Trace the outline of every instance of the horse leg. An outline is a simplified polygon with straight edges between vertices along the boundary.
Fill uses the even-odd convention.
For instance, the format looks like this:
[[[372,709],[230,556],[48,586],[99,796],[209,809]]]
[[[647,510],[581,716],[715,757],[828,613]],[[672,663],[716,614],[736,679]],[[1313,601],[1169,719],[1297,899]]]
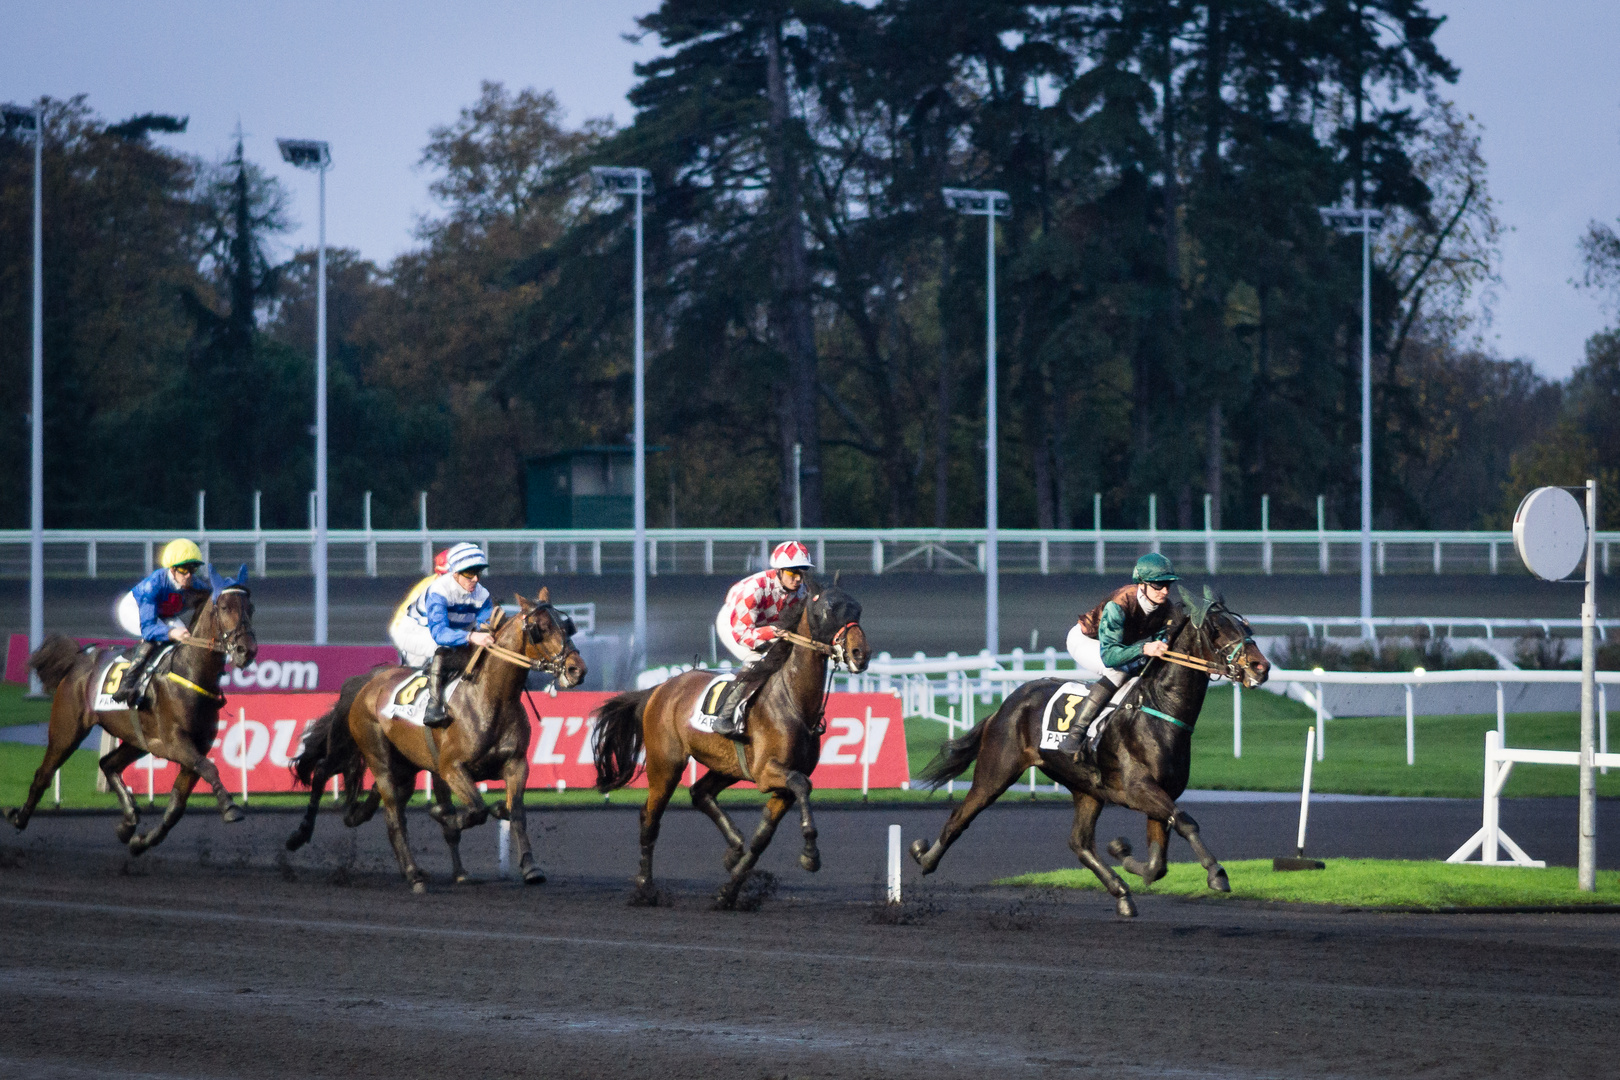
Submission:
[[[198,779],[197,772],[186,768],[181,768],[170,791],[163,816],[155,828],[134,836],[129,840],[128,845],[131,854],[138,855],[161,842],[178,822],[185,812],[187,801]]]
[[[953,809],[938,838],[930,848],[922,839],[914,840],[908,849],[925,875],[933,872],[944,854],[980,812],[999,798],[1015,781],[1026,766],[1016,747],[1003,745],[992,748],[984,746],[974,767],[974,779],[962,803]],[[992,733],[986,732],[985,739],[987,744]]]
[[[1166,872],[1166,855],[1168,843],[1168,832],[1165,822],[1150,817],[1146,825],[1146,833],[1149,846],[1147,861],[1138,860],[1133,856],[1130,845],[1120,837],[1109,844],[1109,853],[1119,859],[1126,870],[1142,878],[1145,885],[1161,879]]]
[[[185,735],[177,735],[174,739],[166,741],[165,749],[171,751],[164,755],[179,765],[182,770],[191,770],[210,785],[214,793],[222,820],[227,823],[241,822],[245,813],[235,803],[223,782],[214,763],[203,754],[199,753]]]
[[[411,791],[412,787],[401,783],[399,778],[393,775],[386,769],[374,772],[373,791],[381,801],[385,814],[390,841],[402,874],[410,885],[414,894],[426,894],[426,876],[415,863],[408,846],[407,826],[400,795]]]
[[[661,818],[678,785],[680,773],[661,760],[655,761],[649,759],[647,773],[648,795],[640,816],[640,868],[635,882],[637,897],[650,898],[652,887],[652,869],[653,853],[661,828]]]
[[[1230,885],[1225,871],[1203,843],[1197,822],[1178,807],[1169,823],[1191,846],[1201,866],[1206,870],[1208,887],[1213,890],[1223,892],[1230,892]]]
[[[107,780],[110,789],[118,799],[122,812],[122,818],[115,831],[120,842],[128,843],[138,828],[140,817],[136,801],[122,777],[122,772],[143,754],[133,743],[124,742],[118,745],[98,762],[98,766]]]
[[[19,830],[24,829],[37,805],[58,769],[78,747],[90,730],[81,727],[78,715],[57,717],[53,701],[52,719],[47,730],[48,739],[42,760],[31,782],[27,797],[22,807],[5,811],[8,820]]]
[[[1094,847],[1095,839],[1095,828],[1102,806],[1101,801],[1088,794],[1074,793],[1075,817],[1069,844],[1083,865],[1090,869],[1116,901],[1116,913],[1123,917],[1135,917],[1137,911],[1126,882],[1096,854]]]
[[[503,769],[506,797],[503,805],[505,818],[510,824],[511,834],[519,852],[518,871],[525,884],[543,884],[547,878],[535,864],[530,841],[526,827],[526,810],[524,802],[528,765],[524,755],[518,754],[507,760]]]
[[[790,807],[794,797],[790,792],[785,796],[779,791],[773,793],[765,807],[760,821],[742,857],[732,871],[730,877],[716,896],[716,907],[723,910],[733,909],[741,886],[750,874],[759,857],[768,846],[781,819]]]
[[[484,823],[489,818],[489,807],[478,788],[462,764],[441,761],[442,771],[438,776],[463,803],[466,808],[458,814],[458,828],[465,829],[475,827]]]
[[[690,793],[692,804],[706,815],[716,824],[727,844],[727,851],[724,857],[724,867],[730,871],[742,857],[746,840],[729,816],[717,802],[716,794],[737,782],[732,778],[716,771],[709,771],[692,786]]]
[[[786,776],[786,784],[800,808],[801,824],[804,846],[799,859],[802,868],[811,873],[817,872],[822,867],[817,843],[818,831],[814,823],[810,807],[811,784],[807,776],[795,770],[789,770]]]
[[[450,850],[452,862],[452,878],[457,883],[466,883],[473,880],[465,869],[460,855],[459,846],[462,830],[458,816],[453,811],[451,789],[442,779],[435,775],[430,774],[432,781],[430,816],[439,823],[446,843]]]
[[[287,851],[295,851],[305,845],[312,837],[320,802],[327,781],[330,777],[331,773],[319,764],[312,775],[309,798],[305,814],[297,827],[284,843]]]
[[[365,765],[354,769],[353,774],[346,774],[344,779],[345,805],[344,824],[350,828],[355,828],[371,820],[380,804],[380,794],[374,785],[367,793],[364,801],[359,801],[359,794],[362,789]]]

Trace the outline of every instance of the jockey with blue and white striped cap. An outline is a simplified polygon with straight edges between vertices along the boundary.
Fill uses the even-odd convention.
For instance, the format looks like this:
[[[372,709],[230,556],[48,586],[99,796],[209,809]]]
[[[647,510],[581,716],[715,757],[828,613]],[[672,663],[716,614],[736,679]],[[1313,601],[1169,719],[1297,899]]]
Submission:
[[[406,604],[389,630],[406,663],[417,667],[431,659],[429,671],[429,701],[423,720],[430,727],[442,727],[449,723],[444,701],[444,689],[450,674],[461,669],[470,655],[469,646],[493,645],[493,635],[477,628],[491,617],[494,607],[491,595],[479,581],[488,568],[488,557],[477,545],[462,542],[445,551],[445,570]]]

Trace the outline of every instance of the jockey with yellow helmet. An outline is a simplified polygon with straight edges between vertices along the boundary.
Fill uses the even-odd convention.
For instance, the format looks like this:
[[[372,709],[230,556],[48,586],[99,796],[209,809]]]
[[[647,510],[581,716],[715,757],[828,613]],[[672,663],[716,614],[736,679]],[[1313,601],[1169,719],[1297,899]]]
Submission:
[[[141,676],[146,666],[162,645],[169,641],[183,641],[189,636],[185,614],[208,590],[195,585],[196,573],[204,563],[201,551],[194,542],[184,538],[173,540],[163,548],[160,558],[160,566],[133,587],[119,605],[120,622],[132,632],[138,630],[140,640],[131,658],[131,664],[113,698],[127,707],[136,707]]]
[[[1065,642],[1081,671],[1096,677],[1088,697],[1058,748],[1079,762],[1084,754],[1093,758],[1099,737],[1087,740],[1087,729],[1126,680],[1140,671],[1151,658],[1162,656],[1168,647],[1163,638],[1173,611],[1169,599],[1169,585],[1178,579],[1169,560],[1160,553],[1152,552],[1142,555],[1133,568],[1132,583],[1113,592],[1094,608],[1080,616]]]
[[[444,572],[434,577],[402,606],[390,628],[391,637],[408,666],[420,666],[431,659],[429,671],[429,700],[424,716],[425,725],[439,728],[451,722],[444,705],[444,691],[449,675],[461,669],[470,655],[469,646],[493,644],[493,635],[477,628],[491,617],[494,607],[491,595],[479,581],[488,568],[488,557],[476,544],[459,543],[444,551]]]
[[[790,540],[777,545],[771,555],[769,568],[740,580],[731,587],[715,621],[719,641],[737,660],[749,665],[755,664],[778,636],[778,623],[785,609],[806,595],[805,571],[814,568],[807,549],[800,541]],[[714,731],[718,734],[740,739],[742,735],[734,716],[737,699],[749,683],[746,670],[739,673],[720,705]]]

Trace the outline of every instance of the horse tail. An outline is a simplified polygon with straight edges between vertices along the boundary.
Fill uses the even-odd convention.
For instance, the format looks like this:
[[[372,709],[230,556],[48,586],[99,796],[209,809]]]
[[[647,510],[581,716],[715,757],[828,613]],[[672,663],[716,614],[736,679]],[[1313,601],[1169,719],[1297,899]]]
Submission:
[[[978,757],[989,717],[965,733],[945,743],[931,761],[923,767],[919,776],[920,786],[930,790],[935,790],[964,772]]]
[[[642,690],[618,694],[600,707],[596,715],[594,760],[597,773],[596,788],[604,793],[624,786],[632,781],[641,768],[640,759],[644,744],[642,715],[653,690]]]
[[[337,701],[332,708],[308,725],[300,751],[290,767],[298,784],[307,788],[314,784],[317,770],[329,776],[346,774],[362,757],[349,729],[347,718],[355,700],[369,681],[371,673],[351,677],[343,684]]]
[[[70,672],[80,655],[79,646],[75,640],[60,634],[51,634],[29,657],[28,664],[38,675],[46,692],[54,692]]]

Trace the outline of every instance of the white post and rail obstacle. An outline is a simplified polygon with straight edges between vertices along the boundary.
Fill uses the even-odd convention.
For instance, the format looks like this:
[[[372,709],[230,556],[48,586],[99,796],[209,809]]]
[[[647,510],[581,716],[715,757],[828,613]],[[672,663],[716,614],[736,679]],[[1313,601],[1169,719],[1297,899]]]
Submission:
[[[1494,730],[1485,732],[1485,758],[1482,827],[1448,858],[1449,863],[1469,862],[1477,851],[1481,865],[1516,865],[1530,867],[1545,867],[1545,861],[1533,859],[1501,829],[1499,799],[1515,763],[1581,766],[1584,755],[1579,752],[1504,747],[1501,734]],[[1596,763],[1606,766],[1620,766],[1620,754],[1594,754]],[[1500,859],[1500,850],[1505,848],[1509,855],[1507,859]]]

